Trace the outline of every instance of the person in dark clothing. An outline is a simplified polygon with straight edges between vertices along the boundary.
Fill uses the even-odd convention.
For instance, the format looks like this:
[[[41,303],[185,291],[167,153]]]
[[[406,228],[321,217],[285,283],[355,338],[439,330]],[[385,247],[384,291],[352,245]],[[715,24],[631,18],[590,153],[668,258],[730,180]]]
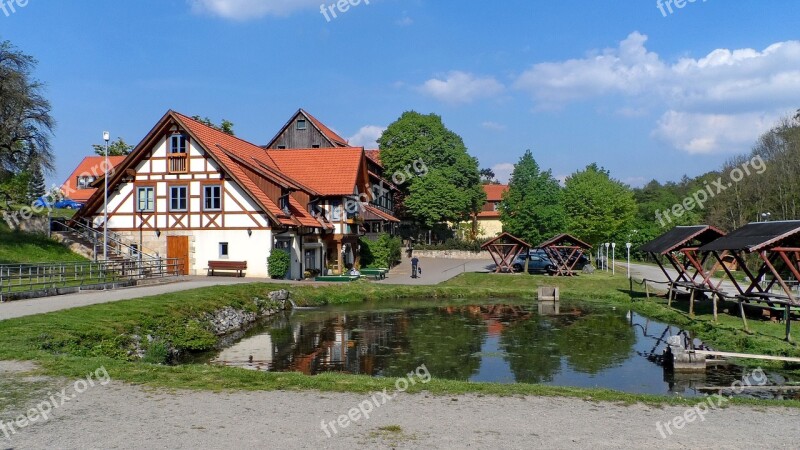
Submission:
[[[416,256],[411,259],[412,269],[412,278],[417,278],[417,273],[419,264],[419,260]]]

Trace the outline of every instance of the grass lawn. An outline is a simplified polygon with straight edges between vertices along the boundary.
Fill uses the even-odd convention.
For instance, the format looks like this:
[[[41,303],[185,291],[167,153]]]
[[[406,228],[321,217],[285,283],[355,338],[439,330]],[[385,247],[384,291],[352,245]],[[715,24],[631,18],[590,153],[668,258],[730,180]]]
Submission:
[[[58,242],[43,235],[11,231],[4,222],[0,222],[0,264],[33,263],[87,261],[87,259],[73,252]]]
[[[669,310],[659,301],[631,301],[626,277],[599,274],[568,279],[522,275],[465,274],[439,286],[393,286],[362,282],[324,287],[264,284],[221,286],[98,305],[0,322],[0,359],[35,360],[46,374],[77,378],[104,365],[115,380],[157,387],[214,390],[308,390],[366,392],[392,388],[394,380],[352,375],[332,374],[310,376],[294,373],[266,373],[228,367],[189,364],[174,367],[134,360],[129,353],[134,335],[154,335],[158,339],[147,348],[145,361],[157,361],[160,355],[157,343],[163,341],[185,350],[211,349],[217,340],[205,326],[206,315],[227,306],[248,310],[256,309],[253,297],[266,298],[267,293],[282,287],[288,289],[297,303],[304,306],[403,298],[426,298],[433,302],[455,298],[507,298],[534,297],[538,285],[559,285],[564,298],[629,307],[647,316],[691,329],[721,350],[736,351],[752,350],[766,353],[798,355],[797,348],[780,340],[782,325],[750,321],[755,335],[744,334],[736,318],[722,315],[720,326],[713,327],[701,307],[698,318],[691,320],[680,310]],[[412,388],[410,392],[425,390],[435,394],[479,393],[497,395],[522,395],[567,396],[587,399],[654,404],[693,404],[698,400],[623,393],[601,389],[586,389],[526,384],[475,383],[436,379],[430,383]],[[734,403],[800,407],[800,402],[782,402],[735,400]]]

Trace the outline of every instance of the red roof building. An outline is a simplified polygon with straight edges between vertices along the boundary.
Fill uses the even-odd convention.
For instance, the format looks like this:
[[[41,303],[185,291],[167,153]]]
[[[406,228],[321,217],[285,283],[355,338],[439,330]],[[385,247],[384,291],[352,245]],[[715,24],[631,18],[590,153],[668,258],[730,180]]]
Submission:
[[[71,199],[77,202],[85,203],[92,195],[97,190],[90,185],[103,177],[106,168],[104,162],[106,157],[102,156],[90,156],[84,158],[76,168],[64,182],[61,187],[61,191],[65,198]],[[109,156],[109,165],[108,170],[112,171],[126,158],[123,156]]]

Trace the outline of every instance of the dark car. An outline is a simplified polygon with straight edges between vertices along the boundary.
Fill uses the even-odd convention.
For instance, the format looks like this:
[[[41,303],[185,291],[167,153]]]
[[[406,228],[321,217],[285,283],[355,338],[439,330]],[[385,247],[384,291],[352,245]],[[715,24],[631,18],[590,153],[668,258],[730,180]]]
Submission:
[[[531,251],[531,253],[527,255],[522,255],[515,260],[512,267],[515,272],[522,272],[525,266],[526,258],[528,263],[528,274],[552,274],[557,272],[557,266],[548,258],[544,252]]]

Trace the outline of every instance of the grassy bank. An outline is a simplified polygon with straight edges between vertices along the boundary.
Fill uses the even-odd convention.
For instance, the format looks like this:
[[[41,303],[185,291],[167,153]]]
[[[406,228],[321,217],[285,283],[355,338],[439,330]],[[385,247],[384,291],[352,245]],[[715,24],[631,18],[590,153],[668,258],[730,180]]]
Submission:
[[[30,263],[86,261],[85,258],[73,252],[58,242],[40,234],[11,231],[5,223],[0,220],[0,264]]]
[[[233,368],[201,365],[185,365],[174,367],[138,361],[130,354],[136,336],[152,335],[183,350],[204,350],[212,348],[217,339],[208,329],[205,316],[226,306],[252,311],[257,309],[253,298],[266,298],[268,292],[281,288],[288,288],[297,303],[303,305],[321,305],[409,298],[427,298],[434,302],[462,298],[514,298],[535,296],[537,287],[543,284],[561,286],[562,298],[616,305],[637,311],[646,316],[690,329],[721,350],[782,354],[797,354],[797,348],[780,340],[780,324],[751,322],[755,335],[744,335],[737,318],[722,314],[720,326],[711,326],[702,307],[696,319],[689,319],[683,312],[671,310],[657,300],[630,302],[627,279],[603,274],[567,279],[544,277],[465,274],[439,286],[388,286],[364,282],[320,287],[298,285],[250,284],[206,288],[126,301],[104,304],[0,322],[0,359],[35,360],[46,374],[76,378],[105,365],[114,380],[165,388],[261,390],[269,389],[365,392],[392,388],[392,380],[360,376],[328,374],[311,377],[293,373],[263,373]],[[473,383],[436,379],[423,388],[434,394],[544,395],[577,397],[586,399],[655,404],[692,404],[694,400],[608,391],[525,384]],[[736,403],[775,405],[774,402],[737,400]],[[780,405],[800,407],[800,402],[781,402]]]

